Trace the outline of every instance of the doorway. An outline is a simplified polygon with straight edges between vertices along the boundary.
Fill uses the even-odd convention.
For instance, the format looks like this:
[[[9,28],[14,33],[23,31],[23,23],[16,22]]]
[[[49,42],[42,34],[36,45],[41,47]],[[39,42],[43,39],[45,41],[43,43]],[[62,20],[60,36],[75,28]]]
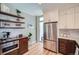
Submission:
[[[44,22],[44,17],[42,15],[40,18],[40,40],[38,41],[42,42],[43,40],[43,28],[44,30],[43,26]]]

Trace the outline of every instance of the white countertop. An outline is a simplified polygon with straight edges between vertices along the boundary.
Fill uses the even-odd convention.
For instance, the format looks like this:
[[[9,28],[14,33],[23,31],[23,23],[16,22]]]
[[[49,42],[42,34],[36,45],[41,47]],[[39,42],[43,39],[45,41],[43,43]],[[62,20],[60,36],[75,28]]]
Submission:
[[[64,39],[75,40],[79,45],[79,39],[75,39],[66,37],[57,37],[60,38]]]

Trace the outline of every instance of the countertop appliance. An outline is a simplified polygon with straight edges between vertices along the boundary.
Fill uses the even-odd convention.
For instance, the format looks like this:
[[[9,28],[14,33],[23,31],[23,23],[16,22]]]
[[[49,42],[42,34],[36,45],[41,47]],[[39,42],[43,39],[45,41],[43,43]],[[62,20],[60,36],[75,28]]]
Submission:
[[[57,53],[57,22],[47,22],[45,23],[44,24],[44,44],[43,44],[45,49],[47,49],[56,53]]]
[[[9,38],[10,32],[2,32],[3,34],[4,39],[5,38]]]

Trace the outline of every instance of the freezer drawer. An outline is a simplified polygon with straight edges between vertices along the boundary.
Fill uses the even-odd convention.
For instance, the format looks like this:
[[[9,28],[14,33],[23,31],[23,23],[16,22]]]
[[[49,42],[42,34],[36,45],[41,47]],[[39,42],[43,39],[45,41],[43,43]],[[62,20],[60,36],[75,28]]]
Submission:
[[[45,48],[52,51],[56,52],[56,48],[57,50],[56,46],[56,42],[45,40],[44,43],[44,48]]]
[[[46,41],[45,39],[44,44],[44,48],[49,49],[51,49],[51,41]]]

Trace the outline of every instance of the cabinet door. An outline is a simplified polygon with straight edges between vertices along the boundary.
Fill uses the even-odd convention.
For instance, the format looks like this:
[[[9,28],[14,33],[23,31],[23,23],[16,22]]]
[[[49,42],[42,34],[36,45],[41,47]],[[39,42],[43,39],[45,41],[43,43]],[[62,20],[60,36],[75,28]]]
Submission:
[[[71,8],[67,9],[66,13],[67,11],[66,18],[66,28],[69,29],[73,29],[74,27],[74,8]]]
[[[50,22],[53,22],[58,21],[58,10],[54,10],[56,11],[50,11],[48,17],[49,15]]]
[[[58,21],[58,10],[54,10],[52,11],[48,11],[44,13],[44,16],[45,22],[53,22]]]
[[[70,8],[65,10],[64,10],[60,12],[59,17],[59,28],[64,29],[73,29],[74,27],[74,8]]]
[[[19,40],[19,54],[22,54],[28,51],[28,38],[23,38]]]
[[[75,13],[74,17],[75,15],[74,22],[75,22],[74,27],[75,29],[79,29],[79,7],[76,7],[75,9]]]
[[[21,39],[19,43],[20,45],[19,49],[20,48],[27,48],[28,44],[27,39],[23,38],[25,39]]]
[[[59,18],[59,23],[58,21],[59,26],[58,24],[59,28],[59,29],[63,29],[66,28],[66,20],[65,15],[60,15]]]
[[[49,17],[47,12],[45,13],[44,14],[44,22],[49,22]]]

